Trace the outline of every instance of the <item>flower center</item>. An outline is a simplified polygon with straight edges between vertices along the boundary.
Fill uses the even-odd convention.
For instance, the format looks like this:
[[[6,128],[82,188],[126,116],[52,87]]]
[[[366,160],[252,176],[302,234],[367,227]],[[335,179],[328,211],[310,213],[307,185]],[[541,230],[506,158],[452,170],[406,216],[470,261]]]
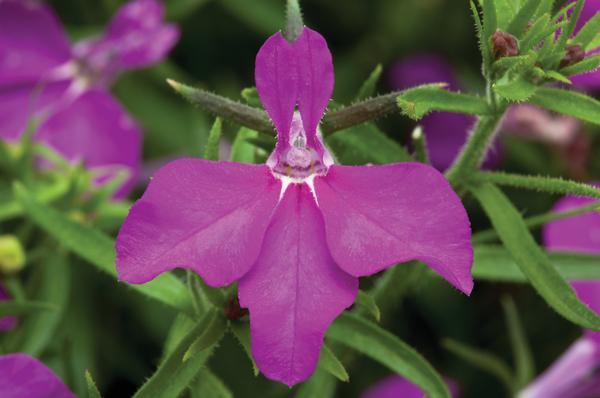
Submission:
[[[302,122],[300,115],[296,111],[291,125],[289,137],[286,141],[278,143],[274,151],[267,162],[276,177],[286,177],[291,179],[295,182],[304,182],[311,177],[317,175],[325,175],[329,167],[333,162],[332,158],[318,135],[314,141],[313,145],[309,144]]]

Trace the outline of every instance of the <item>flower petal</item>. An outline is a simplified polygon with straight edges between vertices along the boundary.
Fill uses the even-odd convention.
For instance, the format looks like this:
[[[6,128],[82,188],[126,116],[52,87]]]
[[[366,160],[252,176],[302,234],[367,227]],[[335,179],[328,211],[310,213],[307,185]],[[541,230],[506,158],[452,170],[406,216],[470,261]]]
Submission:
[[[91,169],[104,169],[99,184],[114,175],[118,169],[126,169],[130,171],[131,175],[118,193],[118,197],[125,197],[132,189],[140,167],[141,147],[141,134],[137,125],[128,115],[119,102],[114,99],[111,95],[101,90],[90,90],[83,94],[74,101],[51,116],[40,126],[36,135],[36,140],[46,143],[71,161],[83,161],[86,166]]]
[[[330,324],[342,311],[353,303],[358,290],[358,281],[338,268],[331,257],[325,242],[325,233],[322,218],[309,189],[305,184],[294,184],[289,186],[279,206],[267,231],[260,255],[249,273],[240,280],[238,289],[241,306],[249,308],[253,355],[261,371],[269,378],[283,382],[291,386],[309,377],[316,367],[325,332]]]
[[[162,273],[177,267],[183,267],[195,270],[211,286],[224,286],[238,279],[247,272],[258,256],[264,235],[279,198],[281,182],[273,178],[267,166],[249,165],[226,162],[214,162],[197,159],[183,159],[172,162],[160,169],[151,182],[141,199],[134,204],[119,233],[116,244],[117,258],[116,266],[120,279],[132,283],[145,283]]]
[[[134,0],[121,7],[112,19],[107,29],[103,42],[110,43],[114,50],[119,54],[121,67],[137,68],[153,64],[163,59],[176,43],[180,33],[177,26],[165,24],[163,20],[164,16],[164,7],[158,0]]]
[[[305,27],[302,33],[292,45],[295,57],[298,61],[297,65],[299,78],[298,107],[301,115],[309,146],[316,147],[318,143],[314,142],[318,125],[332,96],[334,84],[334,71],[331,53],[323,36],[317,32]]]
[[[70,57],[70,45],[57,17],[48,6],[33,4],[23,1],[10,1],[0,1],[0,85],[8,85],[26,82],[36,82],[51,69],[68,61]]]
[[[66,386],[48,367],[38,360],[23,353],[17,353],[0,356],[0,396],[8,398],[75,398],[75,396]]]
[[[261,100],[278,133],[278,142],[285,144],[289,139],[289,132],[298,95],[298,79],[296,62],[298,61],[291,44],[287,42],[279,31],[267,39],[256,56],[255,77],[257,90]]]
[[[4,317],[0,317],[0,331],[7,331],[13,329],[17,322],[17,318],[13,316],[8,316]],[[10,300],[10,297],[4,285],[0,283],[0,301]]]
[[[25,131],[31,117],[40,116],[42,112],[46,113],[63,105],[63,98],[68,86],[68,81],[51,83],[46,85],[38,85],[34,83],[30,83],[4,87],[0,86],[0,139],[11,141],[15,141],[19,139]]]
[[[593,254],[600,254],[600,215],[597,211],[551,222],[544,226],[543,231],[544,244],[549,250],[560,251],[572,251]],[[558,201],[552,211],[559,212],[570,210],[582,206],[591,204],[595,199],[573,197],[565,197]]]
[[[580,280],[578,281],[572,281],[571,284],[575,290],[579,299],[588,306],[600,316],[600,281],[596,280]]]
[[[419,260],[429,265],[458,289],[467,294],[471,292],[473,285],[471,270],[473,255],[470,225],[467,214],[460,200],[444,177],[432,167],[416,163],[402,163],[390,165],[357,167],[332,166],[326,176],[315,178],[315,187],[319,205],[324,216],[328,244],[332,255],[338,265],[353,276],[371,275],[400,262]]]
[[[362,398],[421,398],[425,397],[425,392],[411,382],[399,376],[393,375],[382,380],[367,390],[362,396]],[[459,397],[459,391],[458,386],[454,380],[448,379],[446,377],[445,381],[450,391],[450,395],[453,397]]]

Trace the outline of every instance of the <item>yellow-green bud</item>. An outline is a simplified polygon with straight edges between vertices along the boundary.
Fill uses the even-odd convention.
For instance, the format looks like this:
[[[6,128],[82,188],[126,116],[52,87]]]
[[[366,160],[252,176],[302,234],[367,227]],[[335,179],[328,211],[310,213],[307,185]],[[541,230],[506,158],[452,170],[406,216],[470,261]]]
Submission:
[[[0,273],[8,274],[17,272],[23,268],[25,264],[25,253],[18,239],[12,235],[0,235]]]

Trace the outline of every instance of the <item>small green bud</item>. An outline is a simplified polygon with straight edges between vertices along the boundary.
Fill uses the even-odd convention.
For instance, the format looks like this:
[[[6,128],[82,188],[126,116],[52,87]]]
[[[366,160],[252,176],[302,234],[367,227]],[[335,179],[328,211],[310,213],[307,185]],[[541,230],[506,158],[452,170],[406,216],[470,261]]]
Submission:
[[[17,272],[23,268],[25,264],[25,253],[18,239],[12,235],[0,235],[0,273],[9,274]]]

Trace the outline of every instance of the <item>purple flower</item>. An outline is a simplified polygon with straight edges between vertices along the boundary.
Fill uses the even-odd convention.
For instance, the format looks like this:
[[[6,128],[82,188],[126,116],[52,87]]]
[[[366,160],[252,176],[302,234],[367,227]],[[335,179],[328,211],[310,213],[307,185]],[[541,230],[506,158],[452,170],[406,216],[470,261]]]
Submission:
[[[600,89],[600,70],[593,71],[575,76],[570,78],[574,85],[584,89],[595,90]],[[584,4],[580,18],[577,23],[576,32],[580,30],[594,15],[600,11],[600,0],[586,0]],[[598,53],[599,49],[591,49],[593,50],[587,54],[590,55]]]
[[[425,117],[419,122],[423,129],[427,141],[431,164],[439,170],[444,170],[448,168],[456,157],[466,141],[470,131],[475,122],[474,118],[465,114],[445,112],[433,112]],[[460,86],[452,68],[443,57],[433,54],[422,54],[410,57],[398,62],[391,67],[389,75],[390,85],[395,89],[401,90],[424,84],[444,82],[448,84],[448,90],[459,91]],[[485,163],[485,167],[491,167],[498,162],[497,149],[491,148]]]
[[[75,396],[68,388],[48,367],[38,360],[26,354],[19,353],[0,356],[0,397],[7,398],[75,398]]]
[[[178,38],[177,27],[163,24],[163,7],[155,0],[133,0],[121,8],[113,18],[102,36],[77,43],[71,47],[58,19],[49,7],[39,4],[14,0],[0,0],[0,139],[16,142],[24,133],[31,118],[35,117],[39,124],[34,139],[50,146],[71,161],[83,161],[87,167],[99,173],[98,183],[121,169],[129,170],[131,177],[117,194],[122,197],[129,192],[139,168],[141,138],[139,128],[120,104],[108,91],[108,86],[119,72],[151,65],[165,57]]]
[[[12,316],[8,316],[0,318],[0,331],[8,331],[14,328],[17,322],[17,318]],[[0,301],[6,301],[11,299],[10,295],[2,283],[0,283]]]
[[[592,398],[600,395],[600,332],[585,331],[583,336],[576,341],[562,356],[520,394],[520,398]],[[590,213],[552,222],[546,225],[543,231],[544,243],[549,250],[568,251],[596,254],[600,254],[600,213]],[[571,282],[580,300],[600,315],[600,281],[581,280]],[[593,202],[595,200],[586,198],[567,197],[560,200],[553,209],[558,212],[573,209]]]
[[[292,44],[277,32],[265,42],[257,55],[255,77],[259,95],[278,133],[278,143],[266,166],[188,159],[174,161],[159,170],[143,196],[132,208],[119,233],[116,245],[119,279],[132,283],[145,283],[162,273],[177,267],[193,269],[210,285],[220,287],[239,281],[238,293],[241,306],[249,309],[253,356],[262,372],[269,378],[293,385],[308,378],[315,368],[326,329],[340,313],[354,302],[358,287],[358,277],[376,273],[397,263],[415,259],[425,262],[462,292],[469,294],[473,286],[471,274],[472,254],[468,216],[458,197],[441,174],[431,167],[413,162],[380,166],[349,167],[334,165],[332,156],[322,142],[318,127],[332,94],[334,79],[331,55],[323,36],[306,27]]]
[[[425,392],[409,381],[399,376],[390,376],[377,383],[366,391],[362,396],[362,398],[425,398]],[[455,398],[459,396],[459,392],[457,384],[452,380],[446,378],[446,382],[449,388],[451,396]]]

